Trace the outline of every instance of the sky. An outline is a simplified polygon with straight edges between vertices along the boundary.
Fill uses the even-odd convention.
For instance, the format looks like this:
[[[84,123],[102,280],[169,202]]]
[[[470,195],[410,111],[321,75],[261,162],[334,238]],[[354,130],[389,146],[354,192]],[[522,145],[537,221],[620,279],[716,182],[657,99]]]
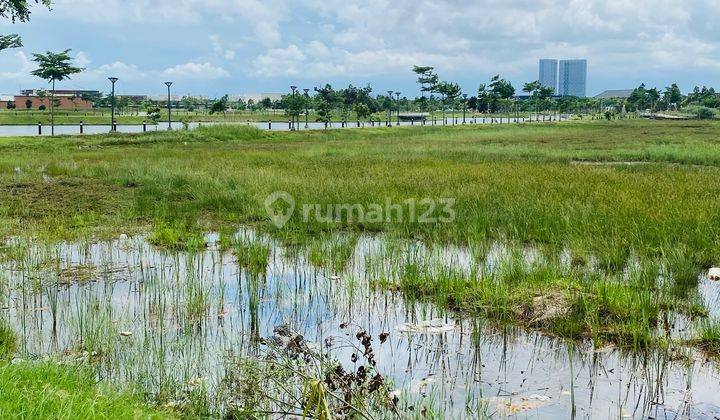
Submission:
[[[465,92],[475,95],[478,85],[498,73],[517,87],[538,77],[538,58],[587,58],[589,96],[607,89],[633,88],[641,83],[662,88],[676,81],[684,92],[696,85],[720,86],[720,30],[716,22],[720,12],[720,0],[475,0],[85,0],[54,0],[51,12],[35,6],[29,24],[0,23],[0,33],[20,33],[26,46],[0,52],[0,93],[11,94],[25,88],[47,87],[44,82],[28,74],[33,70],[32,53],[70,49],[76,63],[87,70],[57,87],[109,91],[108,76],[119,76],[118,94],[163,94],[165,80],[172,80],[174,93],[216,97],[227,93],[288,92],[290,84],[309,88],[329,83],[336,87],[371,84],[377,94],[392,89],[414,97],[419,91],[412,65],[434,66],[441,79],[460,83]]]

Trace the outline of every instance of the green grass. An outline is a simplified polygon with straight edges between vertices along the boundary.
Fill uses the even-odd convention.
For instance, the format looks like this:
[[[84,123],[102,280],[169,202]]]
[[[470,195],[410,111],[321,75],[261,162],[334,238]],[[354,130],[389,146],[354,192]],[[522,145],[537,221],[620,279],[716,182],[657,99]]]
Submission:
[[[139,225],[207,227],[225,223],[270,225],[263,203],[266,195],[279,190],[291,192],[299,206],[310,204],[356,203],[367,205],[392,200],[455,197],[456,220],[445,224],[303,222],[298,211],[281,234],[307,236],[338,228],[369,232],[383,232],[438,241],[465,243],[488,238],[507,237],[518,241],[562,245],[593,252],[610,268],[633,252],[656,256],[681,247],[693,263],[704,266],[720,259],[714,241],[720,231],[720,217],[711,204],[719,194],[720,148],[716,135],[717,123],[689,122],[602,121],[554,125],[437,127],[294,133],[268,133],[240,127],[217,127],[185,132],[46,139],[0,139],[0,199],[0,232],[7,234],[34,228],[60,236],[113,228],[133,229]],[[643,164],[607,164],[632,161]]]
[[[143,419],[162,419],[175,417],[170,413],[148,408],[134,395],[97,384],[95,377],[89,368],[78,366],[62,365],[52,362],[22,362],[18,364],[0,364],[0,418],[42,418],[65,419],[95,418],[104,419],[130,418]]]
[[[62,364],[52,361],[21,361],[17,363],[9,363],[10,359],[17,351],[17,339],[11,328],[0,317],[0,396],[0,418],[44,418],[65,419],[88,418],[129,418],[156,419],[177,417],[172,413],[153,409],[146,406],[138,396],[103,385],[98,385],[94,371],[89,366]]]
[[[151,242],[168,248],[196,250],[204,247],[202,232],[214,229],[227,231],[241,225],[253,225],[289,242],[306,244],[309,262],[339,273],[348,261],[355,241],[331,245],[313,240],[333,231],[385,233],[390,237],[413,238],[435,243],[480,244],[493,240],[532,245],[556,252],[569,248],[578,272],[560,272],[551,266],[536,274],[511,265],[499,281],[477,276],[469,279],[446,273],[408,277],[401,282],[402,289],[461,310],[517,320],[565,335],[583,335],[639,347],[651,340],[663,314],[672,310],[697,315],[700,311],[693,293],[701,269],[720,262],[720,215],[714,205],[720,192],[720,145],[718,122],[629,120],[513,125],[403,128],[272,133],[241,127],[221,126],[181,132],[46,139],[0,139],[0,232],[4,235],[21,233],[61,239],[149,229]],[[274,191],[291,192],[299,209],[305,204],[363,204],[402,203],[408,199],[453,197],[456,217],[449,223],[420,223],[406,219],[392,222],[303,221],[300,209],[280,231],[271,224],[263,201]],[[543,289],[560,296],[570,311],[569,321],[533,322],[531,304]],[[235,249],[241,264],[262,271],[268,259],[266,246],[239,241]],[[643,284],[626,284],[620,278],[632,258],[639,258],[654,275],[642,274]],[[598,265],[597,279],[583,274],[591,260]],[[673,280],[656,285],[661,276]],[[658,275],[661,265],[668,276]],[[518,282],[529,275],[533,281]]]
[[[8,359],[10,359],[15,352],[17,348],[17,338],[11,328],[9,327],[4,319],[0,318],[0,363]]]
[[[693,343],[708,353],[714,355],[720,355],[720,323],[716,321],[707,321],[700,324],[698,334]]]

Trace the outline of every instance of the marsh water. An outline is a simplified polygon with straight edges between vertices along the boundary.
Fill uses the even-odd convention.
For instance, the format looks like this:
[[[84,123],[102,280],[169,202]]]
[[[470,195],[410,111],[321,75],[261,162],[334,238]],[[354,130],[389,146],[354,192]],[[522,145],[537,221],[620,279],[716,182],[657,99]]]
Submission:
[[[253,126],[261,130],[288,131],[296,127],[287,122],[273,121],[272,123],[264,122],[196,122],[188,123],[187,127],[181,122],[172,122],[170,126],[173,130],[192,129],[202,126],[225,124]],[[39,133],[37,125],[0,125],[0,133],[1,137],[51,135],[51,126],[43,125]],[[307,130],[367,128],[385,126],[385,122],[378,123],[377,121],[373,124],[366,122],[359,125],[355,120],[344,125],[339,122],[333,122],[326,127],[324,123],[316,122],[309,122],[306,126],[302,118],[298,127],[299,130]],[[124,133],[136,133],[162,131],[168,129],[168,124],[161,122],[157,124],[148,124],[144,126],[140,124],[117,124],[117,132]],[[526,118],[515,118],[467,117],[464,124],[507,124],[527,121]],[[55,125],[55,135],[80,135],[80,125]],[[86,124],[83,127],[83,134],[107,134],[110,130],[110,125]],[[446,125],[460,125],[464,123],[462,117],[451,118],[447,117]],[[422,121],[400,121],[400,126],[422,125]],[[436,119],[435,121],[427,120],[424,125],[443,125],[442,119]],[[567,119],[567,115],[559,118]],[[394,127],[398,122],[393,122]]]
[[[185,384],[201,379],[211,392],[222,380],[229,358],[256,356],[261,346],[256,337],[270,337],[277,325],[286,324],[315,344],[332,343],[332,356],[350,365],[348,343],[357,330],[366,330],[374,337],[383,332],[391,333],[385,343],[375,343],[377,370],[387,377],[403,400],[418,407],[430,407],[433,413],[450,418],[487,416],[533,418],[714,418],[720,411],[720,372],[716,363],[689,349],[683,358],[670,351],[626,353],[611,346],[596,348],[590,343],[570,342],[536,332],[496,326],[486,320],[461,319],[430,304],[405,299],[402,294],[373,286],[375,281],[393,274],[393,259],[408,253],[466,270],[475,258],[466,248],[429,247],[409,241],[397,247],[381,237],[359,236],[343,243],[351,252],[326,264],[318,264],[317,257],[272,242],[266,272],[244,269],[231,251],[219,248],[217,235],[207,235],[208,249],[200,253],[168,252],[150,245],[144,237],[122,238],[110,242],[43,245],[15,240],[12,245],[24,252],[23,260],[3,262],[0,274],[0,306],[20,338],[21,358],[47,357],[76,358],[100,352],[100,377],[111,382],[134,382],[152,393],[167,383]],[[703,280],[698,288],[713,315],[717,316],[717,289]],[[501,245],[495,245],[485,255],[489,269],[506,255]],[[256,241],[260,236],[246,229],[236,234]]]

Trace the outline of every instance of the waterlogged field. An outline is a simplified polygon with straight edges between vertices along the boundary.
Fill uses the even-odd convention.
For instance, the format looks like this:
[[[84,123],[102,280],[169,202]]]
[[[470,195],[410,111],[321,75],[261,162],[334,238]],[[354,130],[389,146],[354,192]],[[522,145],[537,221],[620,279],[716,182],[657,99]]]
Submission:
[[[0,140],[0,230],[6,239],[0,270],[0,360],[0,383],[24,383],[26,403],[0,403],[0,415],[27,406],[44,407],[31,397],[55,377],[40,372],[81,375],[56,386],[61,410],[118,410],[117,398],[147,416],[254,416],[449,417],[710,418],[720,412],[718,356],[720,349],[720,286],[708,279],[708,269],[720,261],[717,243],[720,220],[713,204],[720,188],[717,122],[594,122],[547,125],[397,128],[342,132],[267,133],[240,127],[201,128],[197,131],[74,138]],[[404,218],[321,217],[301,209],[331,209],[341,203],[368,209],[397,203]],[[430,203],[446,203],[451,198],[451,217],[425,219],[407,216]],[[108,390],[87,391],[88,374]],[[269,197],[284,196],[281,208],[265,208]],[[65,404],[73,395],[82,395],[83,403]]]

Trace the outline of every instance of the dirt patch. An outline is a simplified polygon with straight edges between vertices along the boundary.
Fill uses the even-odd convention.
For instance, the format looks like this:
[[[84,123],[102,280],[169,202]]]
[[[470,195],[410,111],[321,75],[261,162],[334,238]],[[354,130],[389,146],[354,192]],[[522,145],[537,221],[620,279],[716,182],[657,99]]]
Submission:
[[[128,198],[132,190],[111,184],[103,183],[97,180],[81,178],[46,178],[36,180],[38,181],[24,182],[6,182],[0,181],[0,199],[8,208],[10,215],[23,218],[39,219],[90,213],[105,214],[113,214],[120,211],[122,202],[131,202]]]
[[[537,296],[533,298],[529,324],[535,326],[546,323],[548,321],[565,316],[570,312],[570,305],[565,297],[559,293],[553,293],[545,295]]]

